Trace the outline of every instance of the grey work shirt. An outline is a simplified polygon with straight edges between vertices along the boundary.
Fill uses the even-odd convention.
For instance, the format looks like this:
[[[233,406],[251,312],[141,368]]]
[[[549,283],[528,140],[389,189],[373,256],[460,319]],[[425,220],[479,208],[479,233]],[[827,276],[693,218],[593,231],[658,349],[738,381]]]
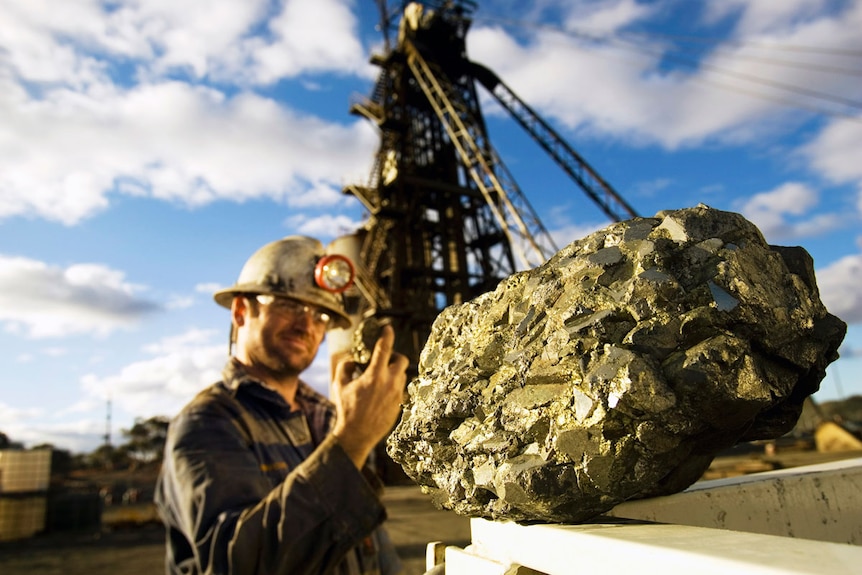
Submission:
[[[386,513],[373,487],[357,469],[335,439],[328,435],[334,422],[334,408],[328,400],[301,382],[297,394],[300,411],[291,410],[286,400],[246,374],[240,362],[231,359],[223,372],[224,379],[198,394],[170,423],[163,466],[157,485],[156,501],[167,531],[166,571],[170,574],[332,573],[342,575],[386,575],[399,572],[401,565],[381,525]]]

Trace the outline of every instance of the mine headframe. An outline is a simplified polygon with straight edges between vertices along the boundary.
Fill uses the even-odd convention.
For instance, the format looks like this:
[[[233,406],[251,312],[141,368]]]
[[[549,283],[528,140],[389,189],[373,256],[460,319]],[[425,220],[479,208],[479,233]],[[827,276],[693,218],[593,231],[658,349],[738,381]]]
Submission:
[[[357,197],[369,213],[361,235],[360,259],[370,312],[392,316],[398,336],[395,347],[415,364],[436,316],[446,306],[466,301],[492,289],[511,273],[539,265],[558,250],[554,242],[489,141],[475,85],[480,82],[613,221],[635,216],[634,210],[543,120],[511,91],[492,71],[467,59],[465,39],[476,3],[464,0],[439,2],[401,2],[401,16],[397,28],[386,0],[378,0],[386,51],[371,60],[382,69],[370,97],[353,101],[350,111],[370,119],[380,130],[381,144],[367,185],[349,185],[344,191]],[[389,35],[397,29],[395,42]]]

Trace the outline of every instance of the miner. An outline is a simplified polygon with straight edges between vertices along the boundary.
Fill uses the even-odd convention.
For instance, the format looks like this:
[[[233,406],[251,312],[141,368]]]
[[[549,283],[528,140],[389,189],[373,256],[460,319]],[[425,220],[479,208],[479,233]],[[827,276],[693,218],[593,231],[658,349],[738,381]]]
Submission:
[[[327,330],[350,325],[340,292],[350,283],[351,263],[340,256],[327,255],[320,241],[293,235],[264,246],[248,259],[234,286],[217,292],[213,298],[231,311],[231,352],[220,381],[201,392],[172,420],[169,428],[162,471],[157,485],[156,500],[166,528],[166,572],[171,573],[291,573],[383,574],[400,572],[400,563],[381,525],[386,513],[379,499],[380,484],[366,466],[369,454],[396,422],[406,381],[407,358],[393,351],[394,331],[387,326],[377,341],[368,367],[357,376],[353,359],[342,358],[335,367],[331,401],[311,389],[299,376],[312,363]]]

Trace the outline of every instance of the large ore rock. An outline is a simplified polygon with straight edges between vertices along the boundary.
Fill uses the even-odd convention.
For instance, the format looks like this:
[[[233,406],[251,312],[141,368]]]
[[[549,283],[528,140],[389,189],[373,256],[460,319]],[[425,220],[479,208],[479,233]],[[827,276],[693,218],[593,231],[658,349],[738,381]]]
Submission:
[[[494,291],[440,313],[421,356],[418,377],[410,383],[403,417],[387,442],[388,452],[439,506],[465,515],[520,521],[580,522],[600,514],[623,500],[681,491],[699,478],[717,452],[741,441],[778,437],[793,428],[805,398],[816,391],[845,334],[846,324],[826,311],[819,298],[811,257],[801,248],[769,247],[756,227],[740,215],[700,206],[614,224],[566,247],[540,267],[508,277]]]

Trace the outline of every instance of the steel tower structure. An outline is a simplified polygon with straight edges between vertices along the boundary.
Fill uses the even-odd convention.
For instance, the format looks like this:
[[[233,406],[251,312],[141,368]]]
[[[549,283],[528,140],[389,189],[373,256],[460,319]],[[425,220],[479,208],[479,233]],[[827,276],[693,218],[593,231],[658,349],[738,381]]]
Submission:
[[[369,214],[361,233],[361,280],[370,312],[391,317],[397,331],[396,349],[409,357],[414,368],[437,314],[446,306],[463,302],[494,288],[500,280],[519,270],[539,265],[558,249],[490,143],[477,94],[477,82],[484,86],[596,203],[615,221],[636,215],[633,209],[526,104],[519,99],[492,71],[467,59],[465,39],[476,4],[467,0],[439,2],[401,2],[399,24],[393,27],[393,15],[385,0],[378,0],[386,51],[371,60],[382,69],[371,95],[353,102],[351,112],[371,120],[379,129],[381,142],[368,183],[348,186],[343,191],[358,198]]]

